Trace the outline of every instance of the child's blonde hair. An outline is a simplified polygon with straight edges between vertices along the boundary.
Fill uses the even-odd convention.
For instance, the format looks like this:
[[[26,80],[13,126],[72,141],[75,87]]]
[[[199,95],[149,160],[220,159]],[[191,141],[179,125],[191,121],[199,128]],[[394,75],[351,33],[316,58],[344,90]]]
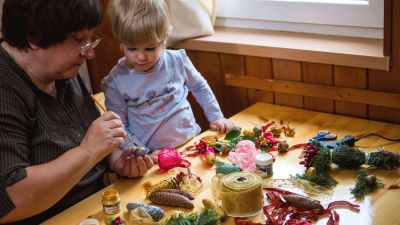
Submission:
[[[168,37],[169,26],[168,11],[164,0],[113,0],[109,9],[113,33],[123,44],[130,45],[141,45],[151,43],[156,43],[165,42]]]

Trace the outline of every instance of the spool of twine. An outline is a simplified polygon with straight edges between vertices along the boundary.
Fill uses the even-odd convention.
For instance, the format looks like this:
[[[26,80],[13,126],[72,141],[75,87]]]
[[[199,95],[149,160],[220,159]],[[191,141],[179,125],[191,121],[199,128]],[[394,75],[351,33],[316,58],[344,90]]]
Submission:
[[[213,191],[214,199],[221,204],[221,206],[229,216],[238,217],[246,217],[256,215],[262,212],[263,205],[262,178],[255,173],[241,172],[236,172],[220,177],[214,177],[213,184]]]

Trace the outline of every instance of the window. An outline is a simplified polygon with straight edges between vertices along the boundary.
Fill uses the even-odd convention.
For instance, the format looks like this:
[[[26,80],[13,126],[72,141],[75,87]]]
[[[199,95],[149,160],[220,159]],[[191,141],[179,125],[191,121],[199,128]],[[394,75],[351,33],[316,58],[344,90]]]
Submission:
[[[217,16],[216,25],[220,26],[249,28],[303,32],[350,36],[374,38],[378,38],[383,39],[383,29],[384,11],[383,0],[217,0]]]

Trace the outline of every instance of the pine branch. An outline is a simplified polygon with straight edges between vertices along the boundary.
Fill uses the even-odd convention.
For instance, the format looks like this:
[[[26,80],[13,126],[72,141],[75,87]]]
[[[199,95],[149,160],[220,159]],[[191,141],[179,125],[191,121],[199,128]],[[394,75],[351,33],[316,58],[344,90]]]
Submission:
[[[377,150],[370,153],[369,154],[368,160],[366,164],[373,167],[387,169],[391,169],[395,168],[400,167],[400,154],[398,153],[394,153],[386,151],[381,147]]]
[[[358,170],[355,177],[356,182],[355,187],[350,189],[352,194],[356,197],[359,198],[363,199],[366,195],[374,191],[375,189],[384,187],[384,185],[378,178],[377,180],[375,176],[368,175],[367,171],[362,170]]]
[[[332,162],[336,164],[341,168],[348,169],[356,169],[358,168],[366,162],[366,157],[365,153],[360,150],[356,148],[345,145],[341,145],[337,147],[332,151]]]

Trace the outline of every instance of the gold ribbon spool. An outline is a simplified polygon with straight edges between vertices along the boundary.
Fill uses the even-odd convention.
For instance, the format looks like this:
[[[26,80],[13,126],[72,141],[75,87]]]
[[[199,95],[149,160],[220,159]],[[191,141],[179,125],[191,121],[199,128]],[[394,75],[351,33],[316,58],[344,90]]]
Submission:
[[[262,212],[263,206],[262,178],[255,173],[239,172],[235,172],[224,176],[214,176],[213,181],[212,189],[215,202],[221,206],[228,216],[237,217],[247,217],[256,215]]]

